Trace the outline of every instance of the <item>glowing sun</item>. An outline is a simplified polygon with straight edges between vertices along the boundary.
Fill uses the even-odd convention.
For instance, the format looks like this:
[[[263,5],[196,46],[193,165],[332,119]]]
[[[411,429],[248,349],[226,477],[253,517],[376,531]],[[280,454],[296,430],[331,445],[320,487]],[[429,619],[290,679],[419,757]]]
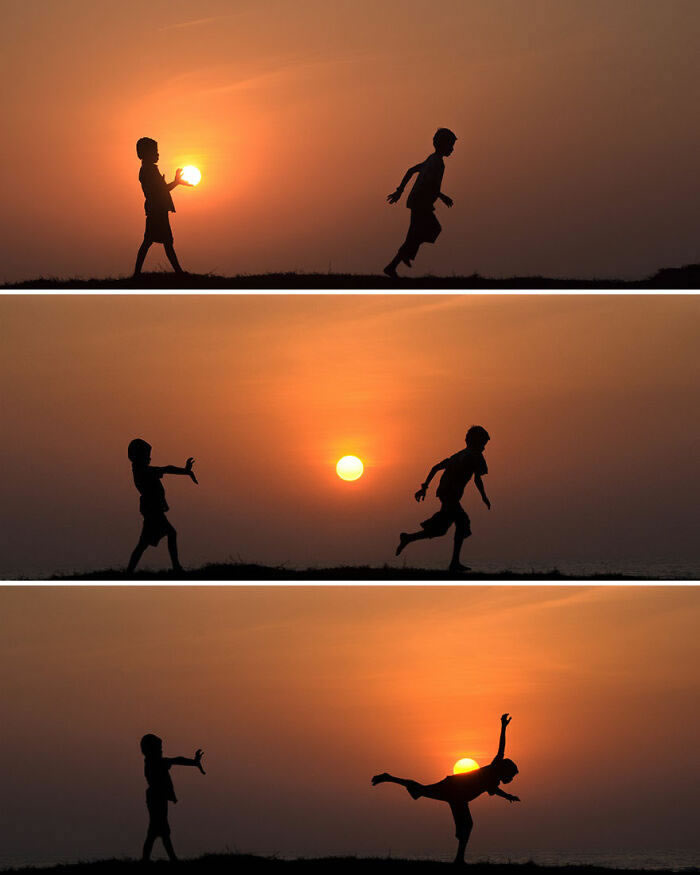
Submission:
[[[341,458],[336,465],[336,472],[341,479],[348,481],[353,481],[362,476],[364,468],[362,461],[356,456],[349,455]]]
[[[471,758],[466,757],[460,759],[454,764],[453,771],[454,774],[459,774],[469,772],[479,768],[478,762]]]
[[[188,165],[183,168],[181,176],[184,181],[196,186],[201,181],[201,173],[197,167],[190,165]]]

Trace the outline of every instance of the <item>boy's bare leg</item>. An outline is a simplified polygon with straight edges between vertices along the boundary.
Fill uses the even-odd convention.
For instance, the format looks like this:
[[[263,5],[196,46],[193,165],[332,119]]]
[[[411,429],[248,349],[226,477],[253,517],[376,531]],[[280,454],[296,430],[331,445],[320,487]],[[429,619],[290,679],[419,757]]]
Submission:
[[[450,571],[471,571],[470,567],[461,564],[460,559],[461,549],[464,541],[467,535],[462,532],[457,527],[455,531],[452,559],[449,568]]]
[[[163,844],[171,862],[176,862],[178,859],[176,855],[171,841],[170,836],[163,836],[162,838]]]
[[[184,273],[179,263],[172,243],[164,244],[165,252],[173,268],[176,273]]]
[[[473,825],[473,821],[467,804],[451,803],[450,805],[455,823],[458,842],[458,848],[454,863],[459,865],[464,864],[465,853]]]
[[[421,531],[413,533],[408,533],[402,532],[400,535],[400,541],[398,546],[396,549],[396,556],[399,556],[408,544],[414,541],[424,539],[430,537],[423,529]]]
[[[146,542],[140,539],[131,556],[127,569],[127,573],[133,573],[148,545]],[[151,847],[153,842],[151,840]]]
[[[389,782],[398,784],[406,788],[413,799],[419,798],[422,794],[423,787],[420,783],[410,779],[404,779],[398,778],[387,773],[383,773],[374,776],[371,780],[372,785],[375,786],[380,783]]]
[[[140,275],[145,258],[151,244],[148,240],[144,240],[141,245],[138,251],[133,277]]]
[[[149,862],[153,846],[155,840],[155,836],[151,834],[150,829],[147,833],[146,838],[144,842],[142,854],[142,862]]]
[[[168,548],[173,568],[176,571],[184,571],[179,561],[177,543],[177,536],[175,531],[173,531],[167,536]]]
[[[384,267],[383,272],[391,278],[398,278],[398,274],[396,273],[396,269],[399,264],[402,260],[400,249],[399,251],[392,261]]]

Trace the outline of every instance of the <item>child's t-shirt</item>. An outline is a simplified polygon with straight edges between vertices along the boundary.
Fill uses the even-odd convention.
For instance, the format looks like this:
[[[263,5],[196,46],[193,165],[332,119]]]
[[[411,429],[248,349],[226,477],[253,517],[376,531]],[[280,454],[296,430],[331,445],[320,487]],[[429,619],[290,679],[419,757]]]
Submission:
[[[158,759],[146,758],[144,766],[144,772],[149,789],[152,795],[161,799],[167,799],[168,801],[177,802],[172,781],[169,770],[172,764],[170,759],[163,757]]]
[[[470,801],[476,798],[484,792],[493,795],[500,785],[500,779],[494,764],[490,764],[470,772],[448,776],[447,780],[451,783],[461,801]]]
[[[152,466],[134,466],[132,468],[135,485],[140,494],[140,512],[145,516],[162,513],[169,509],[165,497],[165,492],[161,480],[163,476],[163,469]]]
[[[466,448],[448,458],[447,464],[437,489],[437,496],[442,500],[460,500],[467,484],[474,474],[483,475],[488,473],[487,465],[482,452],[479,452]]]
[[[175,212],[174,204],[164,176],[160,174],[157,164],[143,163],[139,173],[139,178],[145,198],[144,206],[146,215],[150,215],[159,212]]]
[[[444,172],[444,162],[441,156],[434,152],[424,161],[420,171],[406,202],[406,206],[411,209],[432,209],[439,195]]]

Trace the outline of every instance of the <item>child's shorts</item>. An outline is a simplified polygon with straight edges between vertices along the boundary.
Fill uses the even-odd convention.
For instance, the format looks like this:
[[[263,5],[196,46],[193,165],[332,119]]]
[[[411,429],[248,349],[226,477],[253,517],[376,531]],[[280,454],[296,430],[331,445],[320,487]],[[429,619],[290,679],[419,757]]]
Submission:
[[[431,517],[420,524],[429,538],[438,537],[446,534],[450,526],[454,522],[457,532],[461,533],[464,538],[471,534],[470,523],[469,517],[462,507],[459,501],[452,501],[448,502],[442,501],[440,510]]]
[[[146,802],[149,815],[149,823],[148,832],[153,836],[168,837],[171,831],[168,821],[168,800],[161,797],[155,797],[148,789],[146,793]]]
[[[169,220],[169,213],[166,211],[149,214],[146,217],[146,224],[144,238],[145,241],[166,244],[173,242],[173,236]]]
[[[164,512],[150,514],[144,517],[141,539],[146,541],[150,546],[157,546],[162,538],[175,533],[175,529],[168,520]]]

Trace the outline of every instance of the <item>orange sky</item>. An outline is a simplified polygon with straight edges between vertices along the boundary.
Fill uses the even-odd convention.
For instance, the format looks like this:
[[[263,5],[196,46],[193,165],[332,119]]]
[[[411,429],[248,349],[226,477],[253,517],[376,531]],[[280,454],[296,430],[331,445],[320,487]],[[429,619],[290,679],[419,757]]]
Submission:
[[[130,274],[143,230],[143,199],[137,180],[136,138],[147,134],[160,141],[161,169],[171,179],[177,165],[197,163],[205,176],[197,190],[176,190],[175,242],[185,268],[200,272],[335,271],[378,272],[403,238],[408,211],[384,203],[408,167],[428,156],[434,129],[447,124],[459,138],[442,186],[456,201],[451,211],[438,207],[445,230],[437,245],[419,253],[415,273],[642,277],[661,267],[698,261],[697,229],[699,122],[692,108],[698,101],[700,10],[695,0],[443,0],[438,4],[422,0],[269,0],[254,2],[151,0],[33,2],[5,1],[0,39],[0,70],[10,86],[2,92],[5,227],[0,246],[0,281],[45,276],[105,276]],[[151,268],[166,263],[162,251],[150,255]]]
[[[184,855],[229,849],[269,854],[450,855],[453,851],[453,827],[447,807],[424,799],[415,803],[398,787],[369,788],[370,775],[382,770],[428,782],[445,776],[459,756],[471,755],[484,764],[496,753],[500,713],[512,712],[507,750],[521,770],[510,789],[524,800],[517,806],[487,796],[474,802],[473,854],[508,853],[528,859],[542,851],[697,851],[698,713],[698,588],[657,588],[221,588],[1,589],[0,675],[5,708],[0,759],[4,842],[0,863],[137,856],[145,827],[144,784],[138,740],[148,730],[164,736],[166,754],[191,755],[197,745],[205,749],[207,777],[185,768],[173,772],[179,803],[171,811],[175,847]]]
[[[0,300],[0,396],[3,413],[0,448],[5,467],[0,526],[2,575],[46,575],[62,571],[125,567],[142,523],[125,447],[134,436],[152,443],[154,464],[181,464],[194,455],[200,486],[173,476],[163,481],[186,567],[227,560],[298,566],[352,564],[445,567],[450,538],[412,545],[398,561],[393,557],[399,531],[413,530],[437,509],[433,486],[423,506],[412,497],[433,464],[462,448],[466,428],[477,422],[489,430],[487,491],[494,507],[488,513],[470,484],[464,502],[475,533],[464,548],[465,561],[495,562],[499,571],[518,561],[552,565],[568,560],[607,562],[632,571],[639,562],[697,563],[696,509],[700,475],[696,445],[699,430],[697,325],[700,302],[695,296],[6,296]],[[366,473],[355,483],[343,483],[334,472],[336,460],[349,452],[363,458]],[[163,544],[143,557],[146,566],[163,567],[168,557]]]

